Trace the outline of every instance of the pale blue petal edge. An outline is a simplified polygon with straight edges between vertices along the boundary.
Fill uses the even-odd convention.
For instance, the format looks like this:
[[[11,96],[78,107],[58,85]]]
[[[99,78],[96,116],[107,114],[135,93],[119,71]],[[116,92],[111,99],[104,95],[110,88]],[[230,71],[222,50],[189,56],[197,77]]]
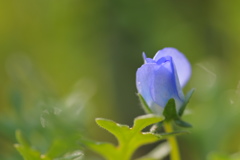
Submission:
[[[189,62],[185,56],[185,55],[180,52],[177,49],[173,48],[168,47],[170,48],[165,48],[161,50],[158,51],[154,57],[153,60],[156,61],[163,57],[167,56],[171,56],[173,60],[174,66],[175,64],[176,69],[180,84],[181,87],[184,87],[190,78],[191,74],[191,66]]]
[[[154,70],[154,66],[157,64],[145,64],[138,68],[138,69],[136,73],[136,86],[138,91],[142,96],[145,100],[149,107],[151,106],[153,102],[150,91],[150,87],[152,83],[153,79]]]

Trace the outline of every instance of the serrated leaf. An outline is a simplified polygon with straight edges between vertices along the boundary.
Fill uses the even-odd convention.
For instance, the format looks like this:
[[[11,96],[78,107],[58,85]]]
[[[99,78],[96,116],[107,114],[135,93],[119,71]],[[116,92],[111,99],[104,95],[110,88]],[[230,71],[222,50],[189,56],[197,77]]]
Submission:
[[[129,126],[125,125],[118,124],[113,121],[107,119],[101,118],[97,118],[96,121],[97,124],[101,127],[105,129],[115,136],[117,139],[120,145],[125,139],[125,133],[130,130]]]
[[[138,95],[141,105],[145,112],[145,113],[149,114],[153,113],[151,109],[149,107],[144,99],[140,93],[136,94]]]
[[[128,126],[119,124],[113,121],[101,118],[97,118],[96,120],[97,124],[111,133],[117,138],[118,142],[118,146],[113,145],[109,143],[99,143],[91,141],[83,140],[82,141],[83,144],[87,146],[87,147],[100,154],[104,157],[109,160],[129,160],[136,149],[143,145],[155,142],[160,140],[163,138],[161,135],[152,133],[150,132],[141,132],[144,128],[154,123],[156,123],[162,120],[163,118],[156,115],[149,114],[149,115],[140,116],[136,118],[135,118],[133,127],[131,128]]]
[[[140,131],[146,127],[152,124],[159,122],[163,120],[163,117],[157,116],[158,115],[149,114],[147,115],[140,116],[136,118],[135,117],[133,129],[134,127],[137,131],[137,128],[139,132]]]
[[[195,90],[194,88],[190,90],[185,97],[185,101],[184,105],[180,108],[179,113],[180,118],[182,116],[187,105],[188,104],[191,97]]]
[[[175,100],[172,98],[171,100],[170,98],[167,104],[164,109],[163,114],[165,116],[165,120],[168,121],[175,119],[179,119],[179,117],[177,113],[176,108]]]

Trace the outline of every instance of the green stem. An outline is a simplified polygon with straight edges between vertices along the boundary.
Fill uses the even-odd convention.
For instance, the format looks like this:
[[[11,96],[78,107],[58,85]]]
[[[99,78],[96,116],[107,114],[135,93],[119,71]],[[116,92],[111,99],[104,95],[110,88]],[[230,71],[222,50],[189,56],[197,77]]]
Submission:
[[[177,140],[175,136],[171,136],[168,138],[167,139],[169,143],[171,148],[171,152],[170,154],[171,160],[181,160],[178,146]],[[173,130],[171,122],[165,122],[164,125],[165,131],[168,133],[173,132]]]

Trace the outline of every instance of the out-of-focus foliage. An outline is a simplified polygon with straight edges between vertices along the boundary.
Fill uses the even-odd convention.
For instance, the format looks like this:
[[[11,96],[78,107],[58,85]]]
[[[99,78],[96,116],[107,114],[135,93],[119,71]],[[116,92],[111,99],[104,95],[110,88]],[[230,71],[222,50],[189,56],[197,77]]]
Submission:
[[[31,146],[23,136],[21,132],[19,131],[16,132],[16,137],[18,141],[19,144],[15,144],[15,148],[17,149],[24,159],[25,160],[53,160],[51,159],[58,160],[80,160],[83,158],[83,154],[82,152],[78,150],[71,153],[67,153],[63,155],[63,156],[59,158],[55,158],[55,156],[57,156],[60,151],[61,153],[61,146],[62,148],[64,143],[62,143],[62,144],[58,142],[57,145],[54,145],[53,149],[49,149],[51,150],[47,153],[45,155],[40,153],[40,152],[33,148]]]
[[[183,119],[189,122],[194,126],[191,134],[179,138],[183,159],[204,160],[212,151],[229,155],[239,152],[240,116],[239,90],[240,28],[240,2],[236,0],[195,0],[191,1],[163,0],[114,0],[110,1],[104,0],[97,1],[81,0],[0,0],[0,7],[0,145],[0,159],[9,160],[18,160],[22,159],[13,146],[17,142],[15,138],[15,131],[19,128],[33,146],[43,154],[48,150],[51,145],[56,144],[60,141],[69,142],[69,150],[81,149],[77,141],[79,135],[85,135],[102,140],[114,141],[114,139],[96,126],[94,122],[94,117],[102,117],[109,118],[124,124],[130,124],[135,116],[143,114],[136,96],[135,79],[135,71],[142,63],[141,52],[145,51],[150,57],[164,47],[175,47],[185,54],[191,63],[193,68],[192,77],[186,89],[196,88],[195,93],[189,104],[189,114],[183,115]],[[142,148],[135,157],[138,157],[150,149]],[[62,154],[66,150],[62,148],[57,154]]]
[[[208,160],[240,160],[240,156],[239,153],[236,153],[232,155],[229,155],[221,153],[212,153],[208,156]]]
[[[25,135],[30,143],[27,147],[21,143],[22,141],[20,140],[18,150],[25,152],[26,148],[30,148],[30,144],[37,148],[41,154],[47,154],[50,158],[54,157],[55,158],[61,156],[69,151],[80,149],[80,147],[77,143],[81,134],[84,134],[87,123],[88,125],[88,120],[91,114],[87,115],[89,108],[84,108],[89,106],[88,102],[94,94],[95,90],[91,82],[83,79],[77,83],[72,91],[67,96],[60,98],[53,93],[44,83],[41,76],[38,75],[38,71],[33,68],[28,60],[24,57],[19,56],[12,59],[11,65],[7,66],[8,72],[10,73],[11,80],[15,82],[10,88],[9,93],[10,108],[2,111],[0,119],[0,125],[2,137],[0,141],[12,146],[2,148],[1,152],[1,156],[6,159],[5,156],[11,159],[17,158],[15,154],[9,154],[8,152],[13,152],[13,144],[16,143],[14,132],[18,129]],[[22,136],[18,136],[21,140]],[[32,150],[36,153],[37,151]]]

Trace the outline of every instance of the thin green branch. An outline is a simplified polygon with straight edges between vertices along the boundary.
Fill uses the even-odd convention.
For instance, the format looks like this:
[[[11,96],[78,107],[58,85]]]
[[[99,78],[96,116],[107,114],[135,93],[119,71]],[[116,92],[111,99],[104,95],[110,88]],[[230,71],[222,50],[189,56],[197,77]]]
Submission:
[[[171,136],[167,138],[168,141],[170,145],[171,149],[171,151],[170,156],[171,160],[181,160],[181,159],[178,146],[177,140],[175,136]],[[171,122],[165,122],[164,125],[165,131],[168,133],[173,132],[173,130]]]

